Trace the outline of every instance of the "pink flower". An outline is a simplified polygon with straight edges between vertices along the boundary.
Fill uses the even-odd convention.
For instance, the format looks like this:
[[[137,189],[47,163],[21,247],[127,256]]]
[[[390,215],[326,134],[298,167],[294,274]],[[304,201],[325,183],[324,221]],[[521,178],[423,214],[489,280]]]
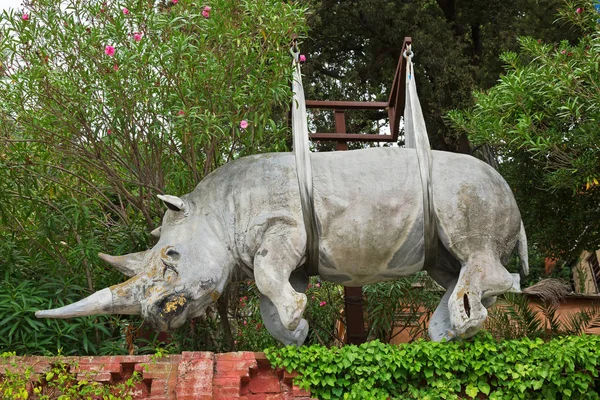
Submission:
[[[243,322],[243,325],[247,325],[247,321],[245,319]]]
[[[172,0],[173,5],[174,4],[177,4],[178,2],[178,0]]]
[[[566,54],[566,50],[561,50],[560,54],[561,53],[562,54]]]
[[[112,134],[112,130],[110,129],[108,129],[107,132],[108,135],[111,135]]]
[[[237,345],[238,344],[238,340],[234,340],[234,344]]]
[[[315,296],[314,295],[310,298],[313,300],[315,300]]]
[[[21,18],[22,18],[23,21],[28,21],[29,19],[29,14],[25,13],[26,14],[23,14]]]
[[[134,40],[137,42],[141,41],[142,37],[142,33],[138,32],[135,32],[133,35]]]
[[[115,64],[113,67],[114,71],[118,71],[119,67],[118,64]]]
[[[115,53],[115,48],[113,46],[107,45],[105,48],[105,54],[112,57]]]
[[[319,303],[319,306],[322,307],[326,305],[328,303],[325,301],[323,301]]]
[[[320,288],[321,286],[321,284],[320,283],[316,283],[315,286],[315,287]]]
[[[182,110],[181,109],[178,113],[178,115],[183,115],[186,113]]]
[[[304,63],[306,60],[306,56],[302,54],[301,55],[300,53],[299,58],[300,63]]]
[[[210,16],[211,7],[207,6],[205,6],[202,12],[203,17],[207,18],[211,17]]]
[[[240,123],[240,128],[242,129],[247,129],[249,124],[247,120],[242,120]]]
[[[124,15],[128,15],[129,14],[129,10],[127,8],[123,8],[122,11]]]
[[[582,12],[582,8],[577,8],[576,11],[577,14],[581,14]]]

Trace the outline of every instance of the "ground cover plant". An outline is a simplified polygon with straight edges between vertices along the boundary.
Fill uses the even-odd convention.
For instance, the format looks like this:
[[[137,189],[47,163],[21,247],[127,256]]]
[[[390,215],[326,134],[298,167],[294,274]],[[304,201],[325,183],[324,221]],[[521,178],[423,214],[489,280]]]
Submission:
[[[273,366],[298,372],[297,384],[304,388],[310,388],[312,395],[322,399],[463,399],[477,398],[492,399],[600,399],[600,393],[600,336],[571,336],[556,338],[547,342],[540,339],[524,339],[497,341],[488,334],[479,334],[473,341],[463,342],[438,343],[420,340],[410,344],[390,345],[375,341],[356,346],[352,345],[339,348],[326,348],[322,346],[292,347],[265,350],[265,354]]]

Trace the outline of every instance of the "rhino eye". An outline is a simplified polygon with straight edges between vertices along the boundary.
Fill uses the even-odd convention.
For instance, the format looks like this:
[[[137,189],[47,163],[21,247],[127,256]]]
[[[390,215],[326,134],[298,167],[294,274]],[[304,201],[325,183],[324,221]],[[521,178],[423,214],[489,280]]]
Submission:
[[[166,253],[166,255],[176,260],[180,258],[180,253],[173,249],[169,249]]]

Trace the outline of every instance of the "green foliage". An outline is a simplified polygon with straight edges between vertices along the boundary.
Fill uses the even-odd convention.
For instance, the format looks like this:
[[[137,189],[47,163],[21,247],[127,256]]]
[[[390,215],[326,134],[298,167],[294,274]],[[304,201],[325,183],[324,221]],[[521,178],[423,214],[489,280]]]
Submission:
[[[340,313],[343,308],[343,290],[341,286],[328,282],[323,282],[317,277],[312,277],[305,293],[308,298],[307,306],[303,317],[308,320],[310,328],[305,345],[318,344],[329,346],[342,342],[336,333],[336,322],[341,319]],[[234,316],[235,344],[235,350],[257,351],[269,347],[279,345],[270,335],[264,326],[260,315],[258,290],[254,284],[242,283],[243,289],[237,293],[244,294],[237,299],[238,304],[234,311]]]
[[[322,399],[441,399],[479,398],[500,399],[558,399],[563,398],[598,399],[600,386],[598,349],[600,345],[600,336],[574,336],[557,338],[548,342],[528,339],[497,341],[490,336],[479,336],[469,342],[434,343],[420,340],[411,344],[396,346],[374,341],[362,345],[328,349],[321,346],[268,349],[265,354],[273,366],[300,373],[297,382],[302,388],[310,388],[312,395]]]
[[[393,337],[407,329],[412,340],[426,332],[429,320],[441,298],[441,294],[432,281],[426,274],[420,273],[394,281],[368,285],[363,288],[365,299],[366,322],[369,327],[368,337],[378,339],[385,343],[389,343]]]
[[[119,328],[119,318],[103,316],[80,318],[68,321],[62,320],[38,319],[33,315],[36,310],[48,308],[58,297],[57,307],[78,300],[86,291],[69,280],[50,279],[42,282],[22,281],[17,284],[6,281],[2,282],[0,296],[0,348],[20,354],[32,354],[43,355],[56,354],[62,351],[64,355],[79,354],[99,354],[114,353],[116,349],[112,346],[106,346],[114,341],[120,343]],[[48,293],[53,293],[54,299],[49,298]],[[121,347],[121,353],[126,350]]]
[[[502,161],[502,171],[513,188],[524,212],[525,226],[533,230],[532,238],[545,252],[565,256],[577,255],[583,249],[596,248],[600,238],[598,220],[595,216],[600,205],[600,155],[598,122],[600,118],[600,63],[600,32],[598,28],[599,9],[595,8],[596,1],[566,1],[560,12],[560,21],[583,31],[583,35],[573,44],[565,40],[556,44],[528,37],[519,38],[519,52],[506,52],[501,57],[507,71],[490,91],[475,93],[476,104],[471,110],[453,111],[447,115],[457,130],[467,134],[475,145],[489,144],[493,147]]]
[[[448,110],[470,106],[472,102],[471,92],[475,89],[486,89],[494,84],[502,70],[498,55],[503,51],[517,49],[516,37],[522,35],[540,37],[548,41],[576,38],[576,31],[569,26],[553,26],[554,12],[562,0],[466,1],[444,1],[402,2],[382,0],[349,0],[345,1],[311,1],[314,10],[309,17],[311,33],[304,47],[308,58],[304,68],[309,82],[307,98],[339,100],[387,101],[404,37],[409,36],[414,39],[415,63],[419,96],[432,146],[436,149],[465,152],[472,152],[466,135],[455,135],[443,117]],[[348,132],[365,133],[378,133],[378,121],[387,116],[387,112],[368,111],[355,114],[347,124]],[[333,117],[320,110],[315,119],[319,131],[323,132],[332,125]]]
[[[42,400],[59,399],[86,399],[99,398],[105,400],[129,400],[133,398],[134,389],[137,383],[141,382],[141,376],[135,371],[131,377],[120,383],[106,385],[93,381],[93,374],[83,380],[75,370],[76,365],[69,363],[57,358],[52,365],[50,370],[33,379],[33,368],[29,366],[23,370],[8,358],[3,356],[12,368],[4,368],[2,379],[0,379],[0,393],[3,399],[11,400],[22,399],[37,399]]]

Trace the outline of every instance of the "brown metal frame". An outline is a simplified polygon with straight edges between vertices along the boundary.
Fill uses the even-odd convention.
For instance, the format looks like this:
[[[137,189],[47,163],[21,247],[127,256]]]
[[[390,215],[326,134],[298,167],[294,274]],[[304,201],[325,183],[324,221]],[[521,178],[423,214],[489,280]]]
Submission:
[[[397,142],[399,133],[399,122],[405,106],[406,65],[407,61],[403,56],[406,49],[412,42],[411,37],[405,37],[393,82],[390,96],[387,102],[324,101],[306,100],[306,107],[312,109],[334,109],[335,133],[320,133],[308,134],[312,140],[327,141],[337,141],[336,150],[348,150],[347,141],[366,142]],[[363,134],[347,133],[344,110],[352,110],[355,109],[365,110],[370,109],[387,109],[390,126],[390,134],[386,135],[372,134]],[[364,325],[363,296],[361,287],[344,287],[345,311],[347,325],[347,341],[351,344],[358,344],[366,342],[366,333]]]
[[[345,101],[328,101],[306,100],[306,107],[309,109],[334,109],[335,133],[317,133],[309,134],[310,139],[322,141],[338,141],[337,150],[347,150],[347,141],[374,142],[395,142],[398,140],[400,119],[403,112],[405,100],[406,62],[403,55],[408,45],[412,43],[411,37],[405,37],[393,82],[389,98],[387,102],[367,102]],[[390,134],[383,135],[375,134],[367,134],[347,133],[346,127],[344,110],[355,110],[357,109],[361,110],[378,109],[384,109],[388,111],[388,116],[390,124]]]

